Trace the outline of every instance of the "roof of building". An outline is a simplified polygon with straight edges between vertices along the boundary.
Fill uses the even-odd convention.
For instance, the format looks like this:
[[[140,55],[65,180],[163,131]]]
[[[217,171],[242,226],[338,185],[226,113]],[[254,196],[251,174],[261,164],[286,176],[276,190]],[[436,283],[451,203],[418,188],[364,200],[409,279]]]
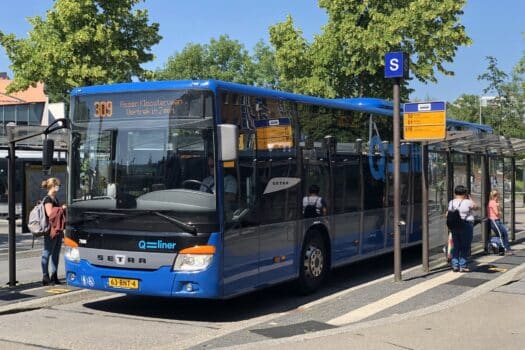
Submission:
[[[40,102],[46,102],[48,98],[47,97],[44,92],[44,83],[37,83],[35,87],[30,87],[26,90],[9,94],[5,92],[7,88],[11,83],[11,80],[4,79],[0,79],[0,105],[10,105],[27,103]]]

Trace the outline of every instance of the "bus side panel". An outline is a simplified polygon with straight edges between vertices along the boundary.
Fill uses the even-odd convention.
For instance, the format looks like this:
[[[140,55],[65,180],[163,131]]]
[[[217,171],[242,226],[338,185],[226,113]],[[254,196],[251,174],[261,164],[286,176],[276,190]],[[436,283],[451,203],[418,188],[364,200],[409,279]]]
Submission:
[[[386,218],[386,209],[380,209],[368,210],[364,212],[363,235],[361,243],[361,254],[372,252],[378,250],[383,249],[385,244]]]
[[[232,296],[255,289],[259,280],[258,276],[259,272],[258,264],[259,256],[258,226],[251,226],[249,227],[242,227],[226,230],[224,237],[223,280],[223,284],[224,296]]]
[[[273,283],[292,278],[297,274],[295,260],[295,255],[296,237],[295,233],[296,223],[292,221],[260,226],[260,250],[259,269],[260,277],[259,284],[263,285]]]
[[[412,230],[412,222],[409,215],[410,206],[402,205],[400,208],[400,220],[405,222],[408,225],[400,226],[400,241],[402,245],[407,243],[408,232]],[[388,213],[387,235],[387,247],[394,247],[394,236],[393,215],[394,209],[395,208],[392,207],[388,208],[389,215]]]
[[[422,239],[422,208],[421,204],[415,204],[413,207],[413,214],[412,229],[409,234],[408,239],[408,243],[419,241]]]
[[[359,254],[360,226],[360,212],[355,212],[346,214],[338,215],[334,216],[335,231],[332,250],[332,259],[333,265],[337,265],[340,262],[358,254]]]

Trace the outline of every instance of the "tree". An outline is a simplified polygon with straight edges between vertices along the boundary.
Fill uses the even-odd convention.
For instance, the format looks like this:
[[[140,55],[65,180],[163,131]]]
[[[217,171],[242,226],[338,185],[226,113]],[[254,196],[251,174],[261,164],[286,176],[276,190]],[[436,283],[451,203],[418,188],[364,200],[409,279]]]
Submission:
[[[0,41],[12,63],[11,68],[14,73],[14,81],[9,87],[9,92],[24,90],[39,81],[43,81],[51,100],[66,100],[72,87],[117,82],[130,81],[134,76],[142,80],[147,73],[140,65],[152,60],[151,47],[159,42],[161,37],[158,33],[159,23],[148,24],[148,10],[133,10],[134,6],[144,0],[56,0],[52,9],[48,11],[46,20],[38,16],[28,19],[33,28],[27,39],[18,39],[12,34],[8,35],[0,32]]]
[[[269,88],[277,88],[279,83],[278,78],[279,76],[276,64],[275,53],[270,46],[265,44],[261,39],[254,48],[254,53],[252,57],[254,64],[254,85]]]
[[[170,56],[163,68],[157,70],[154,77],[161,80],[178,79],[216,79],[234,82],[267,87],[275,87],[277,83],[277,74],[274,59],[274,54],[270,47],[260,40],[255,47],[253,57],[248,53],[243,44],[236,40],[230,39],[228,35],[222,35],[217,39],[212,38],[208,44],[187,44],[182,51]]]
[[[276,51],[276,62],[280,73],[279,80],[281,85],[294,92],[309,93],[329,97],[376,96],[383,97],[391,95],[391,82],[385,80],[383,74],[385,53],[391,51],[404,51],[411,56],[411,74],[421,81],[436,81],[435,73],[438,71],[446,75],[453,75],[452,71],[445,69],[444,63],[452,61],[459,46],[472,43],[459,21],[466,0],[323,0],[318,0],[319,6],[327,11],[329,18],[321,33],[310,43],[303,38],[300,30],[294,27],[293,20],[289,15],[286,21],[270,27],[270,40]],[[407,97],[409,92],[406,81],[403,86],[402,96]]]
[[[478,80],[484,80],[488,82],[488,86],[482,90],[485,94],[494,93],[496,98],[488,109],[488,116],[485,120],[486,123],[492,125],[495,130],[500,134],[513,137],[525,137],[525,127],[523,119],[525,115],[525,90],[522,65],[521,61],[515,66],[510,76],[506,73],[498,68],[498,63],[496,58],[489,56],[487,58],[488,64],[487,71],[478,76]]]
[[[459,97],[452,103],[447,103],[447,118],[455,119],[470,122],[477,123],[479,122],[480,104],[480,97],[476,95],[464,94]]]

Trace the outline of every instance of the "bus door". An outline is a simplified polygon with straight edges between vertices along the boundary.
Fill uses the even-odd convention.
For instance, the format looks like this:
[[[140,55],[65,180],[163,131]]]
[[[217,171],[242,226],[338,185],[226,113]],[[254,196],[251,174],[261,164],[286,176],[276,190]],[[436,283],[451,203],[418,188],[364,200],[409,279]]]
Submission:
[[[260,157],[257,166],[258,180],[261,184],[260,206],[261,224],[259,230],[259,239],[260,253],[259,262],[260,284],[270,283],[288,279],[296,272],[295,262],[296,232],[296,223],[298,212],[298,192],[300,188],[300,180],[297,176],[297,166],[295,156],[291,154],[289,150],[273,150],[271,157],[264,155]]]
[[[241,150],[238,162],[226,164],[224,166],[224,176],[235,176],[237,188],[235,196],[232,196],[232,183],[224,184],[224,206],[225,228],[224,237],[223,282],[225,295],[233,295],[256,287],[259,282],[259,238],[258,226],[260,221],[257,211],[255,158],[253,150]]]

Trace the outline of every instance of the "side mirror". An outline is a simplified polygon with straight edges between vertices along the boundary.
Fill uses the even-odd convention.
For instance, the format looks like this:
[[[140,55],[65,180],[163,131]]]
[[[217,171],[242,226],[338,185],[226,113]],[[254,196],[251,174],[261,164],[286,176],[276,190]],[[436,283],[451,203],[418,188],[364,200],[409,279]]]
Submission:
[[[45,170],[49,169],[52,165],[53,161],[54,147],[54,142],[52,139],[48,139],[46,138],[43,142],[42,166],[44,170]]]
[[[228,124],[218,124],[218,136],[220,141],[219,150],[219,155],[220,161],[232,161],[237,160],[238,156],[238,129],[236,125]]]

